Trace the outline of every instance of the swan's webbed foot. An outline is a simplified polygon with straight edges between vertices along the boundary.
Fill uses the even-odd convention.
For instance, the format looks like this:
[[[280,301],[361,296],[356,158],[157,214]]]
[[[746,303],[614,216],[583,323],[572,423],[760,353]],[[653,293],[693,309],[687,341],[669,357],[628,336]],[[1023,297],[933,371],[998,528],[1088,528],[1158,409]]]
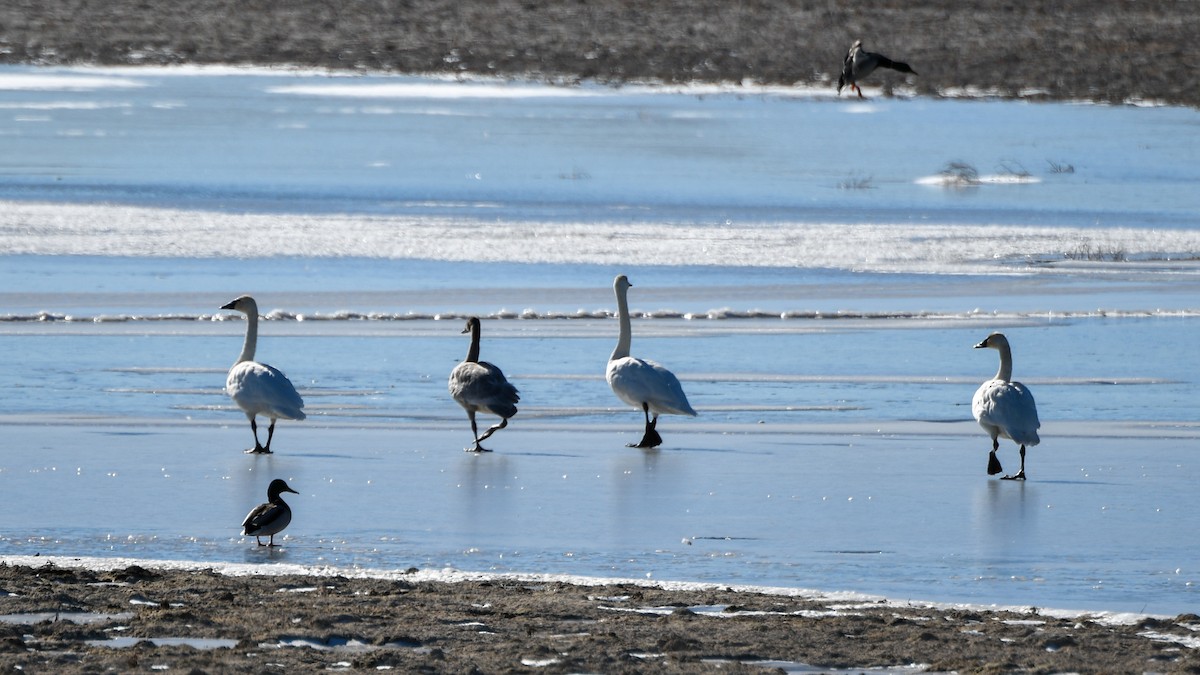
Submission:
[[[995,475],[1003,471],[1002,466],[997,457],[995,450],[994,450],[989,453],[988,467],[987,471],[989,475]]]
[[[491,450],[483,447],[477,443],[474,447],[470,447],[464,448],[464,452],[475,453],[483,453],[492,452]]]
[[[653,448],[662,444],[663,440],[656,430],[657,419],[647,423],[642,439],[636,444],[628,444],[628,447],[633,447],[645,449]]]
[[[273,454],[271,450],[260,445],[258,445],[254,448],[245,450],[243,454]]]
[[[1023,469],[1015,474],[1007,475],[1001,477],[1002,480],[1017,480],[1022,481],[1027,480]]]

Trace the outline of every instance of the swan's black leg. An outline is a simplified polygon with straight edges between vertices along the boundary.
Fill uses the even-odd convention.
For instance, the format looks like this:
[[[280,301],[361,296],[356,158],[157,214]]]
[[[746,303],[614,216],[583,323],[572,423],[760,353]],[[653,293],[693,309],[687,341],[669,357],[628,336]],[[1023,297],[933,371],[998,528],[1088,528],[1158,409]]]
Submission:
[[[490,450],[482,447],[480,443],[490,437],[494,432],[507,426],[507,418],[502,418],[501,422],[487,429],[484,434],[476,439],[475,450],[477,452],[490,452]]]
[[[271,438],[275,438],[275,418],[271,417],[271,423],[266,430],[266,442],[265,446],[259,446],[258,441],[258,429],[254,429],[254,450],[246,450],[247,453],[261,455],[267,455],[271,454]],[[253,428],[254,424],[252,421],[250,424]]]
[[[271,452],[270,447],[273,436],[276,420],[275,418],[272,418],[268,428],[268,440],[266,446],[261,449],[261,452],[265,454],[270,454]]]
[[[463,449],[468,452],[486,452],[490,451],[480,445],[481,441],[488,437],[491,432],[486,433],[483,437],[480,437],[477,430],[477,424],[474,410],[468,410],[468,414],[471,424],[472,432],[474,440],[473,447]]]
[[[1025,480],[1026,478],[1024,468],[1026,449],[1025,445],[1021,445],[1020,450],[1020,456],[1021,462],[1020,469],[1016,474],[1005,476],[1002,479],[1011,480]]]
[[[998,459],[996,454],[999,444],[997,439],[993,439],[993,448],[989,454],[988,469],[988,475],[995,475],[1003,471],[1002,466]]]
[[[251,417],[250,422],[255,441],[255,448],[244,451],[247,454],[255,454],[269,452],[269,449],[264,449],[260,443],[257,434],[257,426],[255,417]],[[271,441],[268,439],[268,448]],[[270,429],[273,430],[273,422]]]
[[[662,444],[663,440],[657,431],[656,428],[658,417],[656,414],[651,421],[647,431],[649,438],[649,445],[646,447],[656,447]]]
[[[656,430],[658,416],[657,414],[651,419],[648,410],[648,404],[643,403],[643,409],[645,416],[645,423],[644,434],[640,442],[636,444],[630,444],[629,447],[636,447],[646,449],[657,447],[662,444],[663,440]]]

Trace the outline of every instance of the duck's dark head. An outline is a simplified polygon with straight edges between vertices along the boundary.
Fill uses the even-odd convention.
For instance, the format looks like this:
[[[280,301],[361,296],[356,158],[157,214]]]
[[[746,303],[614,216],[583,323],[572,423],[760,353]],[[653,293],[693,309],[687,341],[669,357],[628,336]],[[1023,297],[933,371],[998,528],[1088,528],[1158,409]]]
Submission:
[[[282,479],[275,479],[269,484],[268,491],[268,501],[275,501],[281,493],[286,492],[295,494],[299,494],[298,492],[290,488],[286,482]]]

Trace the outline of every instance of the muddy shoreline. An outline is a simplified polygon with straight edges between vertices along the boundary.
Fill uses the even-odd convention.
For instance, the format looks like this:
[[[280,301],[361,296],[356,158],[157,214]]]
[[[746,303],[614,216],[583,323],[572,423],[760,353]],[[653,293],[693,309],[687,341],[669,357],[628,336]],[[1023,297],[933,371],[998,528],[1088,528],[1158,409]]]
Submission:
[[[389,580],[329,576],[231,576],[208,570],[171,570],[133,565],[108,571],[50,565],[35,567],[0,564],[0,614],[48,613],[0,622],[0,667],[35,672],[84,672],[115,671],[249,672],[333,669],[464,673],[487,672],[668,672],[763,672],[771,662],[800,663],[826,668],[887,667],[927,664],[931,671],[972,673],[1125,672],[1200,672],[1200,650],[1179,644],[1198,637],[1200,617],[1146,618],[1129,625],[1111,625],[1088,617],[1054,618],[1031,608],[1023,612],[937,609],[924,606],[816,599],[722,589],[678,591],[637,584],[584,585],[504,579],[450,582],[420,580],[414,571]],[[222,646],[153,643],[163,638],[223,640]],[[115,638],[133,644],[122,648],[90,644]]]
[[[424,0],[292,1],[197,0],[183,5],[145,0],[13,0],[0,6],[0,64],[216,64],[291,65],[422,74],[451,73],[572,81],[744,82],[834,87],[845,51],[854,39],[913,66],[918,77],[888,72],[867,82],[882,86],[885,95],[900,84],[920,95],[945,95],[968,87],[998,96],[1038,99],[1084,99],[1114,102],[1146,100],[1200,106],[1200,71],[1189,51],[1200,31],[1200,4],[1183,0],[1143,3],[1114,0],[1033,3],[878,0],[865,7],[843,2],[727,2],[723,0],[667,0],[659,3],[622,0],[570,0],[563,2]]]

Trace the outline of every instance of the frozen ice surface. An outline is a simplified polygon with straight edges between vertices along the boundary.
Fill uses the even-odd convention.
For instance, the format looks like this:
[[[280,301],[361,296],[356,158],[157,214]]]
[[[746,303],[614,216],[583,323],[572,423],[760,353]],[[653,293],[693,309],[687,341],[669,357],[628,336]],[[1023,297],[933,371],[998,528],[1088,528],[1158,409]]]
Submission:
[[[712,424],[663,430],[671,447],[650,454],[622,447],[636,430],[547,424],[535,419],[522,426],[514,422],[491,455],[464,454],[452,426],[323,424],[282,429],[275,456],[246,458],[238,452],[245,440],[244,425],[95,424],[5,427],[6,437],[29,452],[7,462],[2,477],[8,501],[0,550],[7,554],[77,555],[378,568],[444,568],[848,590],[900,599],[1176,614],[1195,606],[1195,543],[1182,537],[1192,519],[1188,456],[1195,431],[1143,433],[1134,425],[1101,425],[1090,433],[1056,435],[1032,454],[1027,483],[989,481],[984,474],[986,448],[971,424],[840,426],[830,432],[770,425],[767,431]],[[278,475],[303,493],[289,498],[295,515],[279,550],[267,551],[237,533],[245,509],[261,501],[262,484]]]
[[[1197,609],[1195,335],[1200,312],[1196,110],[964,100],[886,99],[850,103],[807,90],[573,87],[218,69],[1,69],[0,128],[6,151],[0,186],[0,487],[0,554],[155,559],[257,567],[460,570],[852,591],[913,600],[1174,614]],[[639,412],[620,406],[602,379],[616,333],[611,283],[617,272],[631,276],[635,354],[664,361],[679,376],[700,418],[663,418],[664,448],[649,453],[623,447],[640,431]],[[1013,341],[1016,376],[1035,392],[1044,442],[1030,450],[1025,484],[986,478],[987,437],[970,418],[970,394],[996,370],[995,356],[970,347],[997,328]],[[272,457],[245,457],[250,428],[220,389],[241,344],[243,324],[218,306],[249,291],[264,310],[258,356],[287,373],[307,400],[308,421],[279,423]],[[484,316],[484,352],[522,391],[520,411],[483,457],[465,454],[470,425],[445,391],[447,373],[466,352],[461,317]],[[265,551],[239,535],[237,524],[275,476],[300,490],[281,550]],[[1011,469],[1016,447],[1003,445],[1000,458]]]

